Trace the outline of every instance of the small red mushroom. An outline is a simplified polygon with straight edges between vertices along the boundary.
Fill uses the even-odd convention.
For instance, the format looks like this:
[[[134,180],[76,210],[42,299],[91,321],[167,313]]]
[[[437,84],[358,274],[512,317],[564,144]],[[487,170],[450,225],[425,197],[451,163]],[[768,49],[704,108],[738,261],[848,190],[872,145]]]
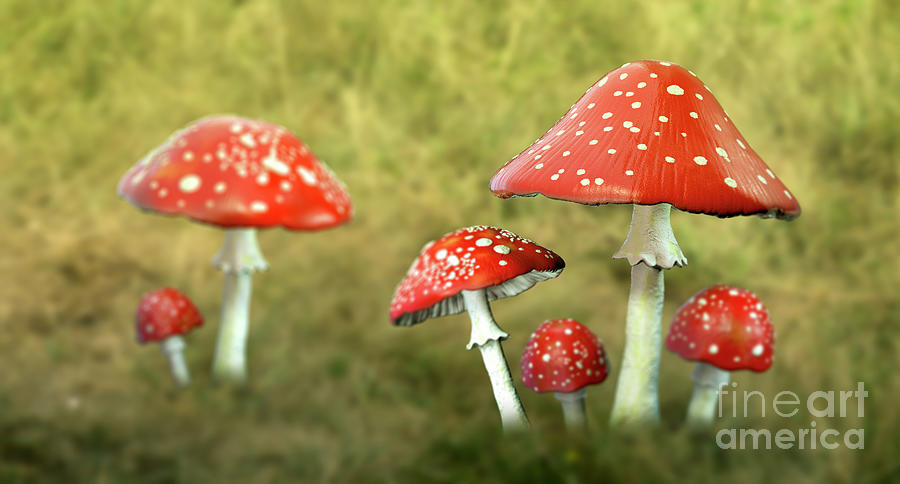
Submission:
[[[666,348],[689,361],[696,361],[697,365],[692,376],[695,382],[694,390],[687,414],[687,423],[692,426],[701,427],[709,426],[713,421],[720,387],[728,384],[731,371],[744,370],[764,372],[772,365],[774,350],[774,330],[766,308],[755,294],[747,290],[725,285],[714,285],[703,290],[693,296],[679,308],[670,328],[666,341]]]
[[[351,202],[344,186],[307,146],[283,127],[266,122],[233,116],[216,116],[199,120],[177,132],[128,171],[119,182],[118,194],[140,209],[171,215],[182,215],[196,221],[226,229],[224,246],[213,259],[214,265],[225,273],[221,322],[212,373],[219,379],[241,381],[246,377],[246,343],[248,331],[252,273],[268,268],[256,241],[256,229],[280,226],[290,230],[312,231],[334,227],[349,221],[352,214]]]
[[[473,226],[455,231],[427,244],[395,291],[390,310],[390,319],[393,325],[410,326],[430,318],[467,312],[471,321],[472,329],[467,349],[478,347],[489,375],[504,428],[508,430],[528,426],[528,421],[516,391],[500,342],[510,336],[496,324],[490,310],[489,301],[516,295],[529,289],[537,282],[557,277],[565,266],[564,261],[555,253],[507,230],[484,226]]]
[[[189,298],[177,290],[167,287],[149,293],[143,296],[139,304],[135,319],[137,341],[141,344],[152,342],[161,342],[161,350],[168,360],[173,378],[179,387],[187,386],[190,381],[189,372],[185,363],[183,355],[185,344],[182,336],[203,324],[203,317]]]
[[[562,405],[564,420],[568,428],[584,428],[586,424],[585,400],[586,386],[601,383],[606,379],[608,372],[608,364],[602,343],[587,327],[573,319],[547,320],[537,328],[527,343],[521,360],[522,382],[537,393],[553,391]]]
[[[491,179],[490,188],[500,198],[541,195],[588,205],[633,204],[633,214],[628,236],[613,258],[626,258],[633,269],[626,324],[626,343],[611,419],[613,423],[656,423],[659,419],[657,386],[661,338],[661,313],[664,296],[663,271],[687,263],[670,227],[670,208],[724,217],[753,214],[790,220],[802,212],[796,199],[745,140],[710,91],[692,72],[671,62],[645,60],[628,63],[612,71],[595,83],[547,133],[499,169]]]

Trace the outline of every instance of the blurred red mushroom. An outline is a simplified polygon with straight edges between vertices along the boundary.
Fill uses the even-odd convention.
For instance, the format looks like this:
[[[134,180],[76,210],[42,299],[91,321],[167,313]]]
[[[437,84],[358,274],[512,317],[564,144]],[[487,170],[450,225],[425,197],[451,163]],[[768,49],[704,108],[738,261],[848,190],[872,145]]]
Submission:
[[[344,186],[324,164],[297,138],[284,128],[270,123],[233,116],[218,116],[202,119],[177,132],[128,171],[119,182],[118,194],[140,209],[171,215],[184,215],[196,221],[226,229],[224,246],[213,259],[215,266],[225,272],[221,323],[212,374],[219,379],[241,381],[246,377],[245,357],[249,318],[252,273],[268,268],[256,241],[256,229],[280,226],[290,230],[313,231],[337,226],[351,219],[351,202]]]
[[[142,344],[153,342],[160,342],[162,351],[169,361],[171,372],[176,384],[180,387],[187,386],[190,381],[189,372],[184,360],[183,353],[185,346],[183,335],[203,324],[203,317],[188,297],[175,289],[166,287],[146,294],[140,301],[135,319],[137,341]]]
[[[687,424],[694,427],[707,427],[713,422],[720,387],[728,385],[731,371],[742,370],[765,372],[773,362],[774,340],[774,330],[765,307],[754,293],[743,289],[724,285],[715,285],[701,291],[690,298],[678,311],[672,323],[666,341],[666,347],[686,360],[698,362],[692,376],[695,383],[687,414]]]
[[[608,364],[602,343],[587,327],[573,319],[559,319],[546,321],[537,328],[527,343],[521,361],[521,367],[523,383],[537,393],[553,391],[562,405],[564,420],[568,429],[584,428],[586,424],[585,402],[586,386],[601,383],[606,379],[608,372]]]
[[[393,325],[410,326],[430,318],[467,312],[471,321],[471,337],[466,349],[479,348],[492,385],[504,429],[508,430],[528,426],[528,420],[517,394],[500,342],[510,337],[494,321],[489,305],[490,301],[516,295],[529,289],[537,282],[557,277],[564,268],[564,261],[553,252],[531,241],[506,230],[484,226],[475,226],[460,229],[426,245],[395,292],[391,305],[390,318]]]
[[[501,198],[538,195],[590,205],[634,204],[630,231],[614,258],[626,258],[632,267],[626,326],[626,342],[611,420],[615,423],[656,423],[659,419],[657,386],[661,338],[661,314],[664,295],[663,270],[688,263],[677,243],[670,224],[670,208],[724,217],[747,215],[792,219],[802,212],[796,199],[746,142],[706,86],[690,71],[670,62],[643,60],[622,65],[599,80],[547,133],[497,171],[491,180],[491,190]]]

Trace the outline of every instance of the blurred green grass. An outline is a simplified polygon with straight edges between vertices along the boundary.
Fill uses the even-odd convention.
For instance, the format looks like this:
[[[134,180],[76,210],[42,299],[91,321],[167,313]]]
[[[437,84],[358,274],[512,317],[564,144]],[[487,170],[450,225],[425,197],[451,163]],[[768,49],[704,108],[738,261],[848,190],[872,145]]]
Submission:
[[[890,0],[597,2],[414,2],[398,0],[348,2],[11,0],[0,3],[0,357],[0,482],[461,482],[728,481],[737,483],[767,480],[880,482],[900,479],[898,344],[898,161],[900,157],[900,5]],[[768,373],[734,375],[743,387],[774,393],[851,389],[862,379],[871,391],[865,419],[828,419],[820,424],[840,429],[866,427],[865,451],[719,451],[711,437],[690,435],[678,428],[690,391],[691,366],[665,353],[661,373],[662,430],[633,437],[610,435],[606,424],[616,377],[588,393],[593,433],[587,440],[564,436],[557,401],[519,388],[535,427],[533,435],[504,440],[479,356],[464,350],[469,325],[464,316],[439,319],[411,329],[389,327],[386,312],[393,289],[424,242],[460,226],[483,223],[509,228],[557,251],[569,262],[564,275],[493,307],[499,323],[513,335],[505,347],[516,378],[520,347],[543,318],[578,317],[605,340],[614,365],[621,356],[628,268],[610,258],[627,230],[629,207],[585,207],[542,199],[499,201],[485,187],[495,169],[546,130],[591,83],[626,60],[661,58],[688,66],[708,84],[742,132],[802,203],[805,213],[793,223],[674,214],[672,225],[692,265],[667,273],[666,321],[689,295],[714,282],[751,288],[768,304],[778,333],[777,362]],[[115,196],[116,181],[128,167],[175,129],[198,117],[222,111],[266,119],[290,127],[347,182],[359,214],[349,226],[314,234],[265,231],[259,238],[272,269],[256,278],[249,356],[252,380],[245,390],[217,388],[206,379],[215,335],[221,277],[208,263],[222,239],[222,232],[177,219],[141,214]],[[159,349],[135,345],[131,318],[139,295],[162,285],[176,285],[194,298],[210,323],[190,337],[188,358],[197,383],[182,395],[173,393]],[[802,415],[796,419],[748,418],[722,424],[740,427],[808,427]]]

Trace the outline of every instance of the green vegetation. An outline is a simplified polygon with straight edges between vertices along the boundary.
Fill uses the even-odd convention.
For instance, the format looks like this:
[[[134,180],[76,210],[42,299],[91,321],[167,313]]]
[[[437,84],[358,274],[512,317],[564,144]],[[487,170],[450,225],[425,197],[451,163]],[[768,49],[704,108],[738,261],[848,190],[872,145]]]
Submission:
[[[900,158],[900,4],[890,0],[797,0],[622,2],[380,1],[339,2],[276,1],[5,0],[0,5],[0,482],[605,482],[898,481],[900,377],[898,226]],[[740,389],[807,394],[817,390],[853,390],[863,380],[870,392],[864,418],[818,419],[819,428],[865,428],[865,450],[720,451],[711,436],[689,435],[680,425],[690,395],[692,366],[667,353],[662,359],[661,398],[664,426],[656,435],[612,436],[606,428],[622,344],[629,267],[610,258],[625,234],[631,207],[587,207],[540,198],[500,201],[486,188],[493,171],[546,130],[591,83],[623,62],[643,58],[667,59],[688,66],[709,85],[738,127],[800,201],[805,213],[793,223],[747,217],[731,219],[676,213],[672,224],[691,265],[667,272],[665,322],[688,296],[713,282],[739,285],[754,290],[769,307],[778,337],[775,365],[767,374],[734,374]],[[250,347],[251,384],[241,391],[215,387],[208,382],[222,278],[209,264],[223,234],[181,219],[142,214],[115,196],[116,182],[127,168],[176,129],[203,115],[228,112],[275,121],[293,130],[348,183],[358,214],[353,224],[321,233],[262,232],[259,241],[273,269],[255,278]],[[544,318],[577,317],[604,339],[614,364],[611,378],[587,398],[593,434],[584,440],[565,437],[557,400],[519,388],[535,429],[530,435],[505,440],[479,356],[464,350],[469,328],[464,315],[438,319],[410,329],[390,327],[386,314],[393,289],[424,242],[451,230],[476,223],[500,225],[556,250],[569,264],[562,277],[492,306],[511,338],[505,345],[517,379],[520,347]],[[187,358],[197,381],[189,390],[176,395],[158,348],[136,345],[131,321],[141,294],[163,285],[175,285],[193,298],[209,322],[190,337]],[[726,419],[719,426],[742,428],[808,428],[808,412],[786,420],[754,408],[748,418]]]

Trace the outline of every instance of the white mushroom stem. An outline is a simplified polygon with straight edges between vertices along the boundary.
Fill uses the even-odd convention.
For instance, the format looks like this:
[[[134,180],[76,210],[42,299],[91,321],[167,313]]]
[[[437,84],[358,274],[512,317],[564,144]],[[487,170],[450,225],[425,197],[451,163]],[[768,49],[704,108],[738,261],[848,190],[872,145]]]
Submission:
[[[632,425],[655,424],[659,422],[658,385],[659,363],[662,337],[661,318],[664,296],[664,284],[663,269],[686,265],[687,261],[674,237],[670,223],[671,204],[658,204],[650,206],[634,205],[632,220],[628,236],[613,258],[626,258],[632,266],[630,291],[626,319],[626,341],[611,418],[612,425]]]
[[[186,345],[183,339],[179,335],[174,335],[162,341],[161,346],[161,351],[166,357],[169,363],[172,376],[175,382],[178,387],[186,387],[190,382],[189,372],[183,356],[183,351]]]
[[[225,273],[221,314],[221,320],[212,371],[214,379],[225,381],[242,382],[246,377],[246,345],[249,326],[249,316],[252,287],[252,272],[265,270],[268,266],[262,255],[256,240],[256,229],[228,229],[226,233],[225,241],[222,248],[212,260],[213,264]]]
[[[510,336],[498,326],[493,318],[484,289],[473,291],[461,291],[472,326],[471,337],[466,349],[477,346],[481,352],[484,364],[490,379],[494,395],[501,417],[503,427],[505,431],[516,430],[529,427],[529,422],[514,385],[511,375],[500,341],[506,339]]]
[[[564,420],[567,429],[572,430],[580,430],[586,428],[586,409],[585,402],[586,390],[584,388],[568,393],[560,392],[556,392],[555,397],[561,402]]]
[[[687,425],[694,428],[706,428],[712,425],[717,413],[717,409],[721,387],[728,385],[730,378],[730,372],[718,368],[707,363],[699,362],[691,376],[695,383],[691,400],[688,407],[686,419]]]

